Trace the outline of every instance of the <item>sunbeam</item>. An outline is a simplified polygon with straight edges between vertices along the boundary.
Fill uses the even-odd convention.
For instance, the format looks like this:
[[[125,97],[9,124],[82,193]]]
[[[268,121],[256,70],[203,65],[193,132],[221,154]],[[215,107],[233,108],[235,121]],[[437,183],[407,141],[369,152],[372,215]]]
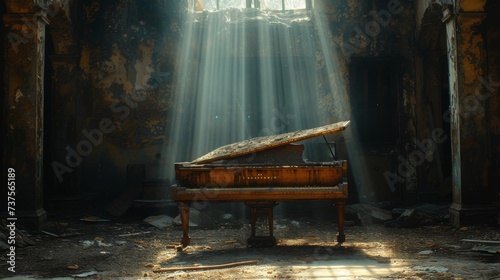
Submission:
[[[282,1],[260,1],[260,8],[244,8],[246,1],[232,1],[234,5],[228,8],[223,8],[225,1],[198,1],[188,13],[184,28],[175,83],[174,110],[171,116],[169,155],[170,168],[174,162],[190,161],[220,146],[258,136],[270,135],[319,126],[336,121],[347,119],[349,110],[338,105],[335,114],[321,108],[320,103],[325,100],[338,100],[346,94],[343,78],[339,74],[337,56],[332,48],[332,36],[322,17],[312,9],[306,9],[305,1],[284,1],[287,10],[283,10]],[[318,153],[313,142],[306,142],[305,160],[314,160]],[[327,75],[328,85],[320,85],[319,81],[326,79],[321,75]],[[325,61],[326,65],[319,64],[318,59]],[[202,6],[204,11],[195,11]],[[323,153],[328,153],[325,145]],[[172,174],[173,168],[166,171]]]

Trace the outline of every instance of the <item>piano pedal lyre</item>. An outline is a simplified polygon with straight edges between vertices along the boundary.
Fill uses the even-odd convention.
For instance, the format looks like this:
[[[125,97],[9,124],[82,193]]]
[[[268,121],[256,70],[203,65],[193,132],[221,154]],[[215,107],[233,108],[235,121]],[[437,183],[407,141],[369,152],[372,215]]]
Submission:
[[[273,247],[277,245],[277,241],[273,234],[273,208],[279,203],[275,202],[262,201],[258,202],[247,202],[245,203],[250,209],[251,236],[247,240],[247,247]],[[269,232],[269,236],[256,236],[256,224],[258,216],[262,216],[262,215],[266,216],[268,224]]]

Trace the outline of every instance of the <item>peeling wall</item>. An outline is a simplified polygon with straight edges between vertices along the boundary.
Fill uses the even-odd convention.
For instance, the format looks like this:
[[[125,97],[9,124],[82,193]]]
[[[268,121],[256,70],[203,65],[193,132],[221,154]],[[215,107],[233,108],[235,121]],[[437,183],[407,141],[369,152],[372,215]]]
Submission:
[[[19,217],[32,217],[34,222],[38,218],[43,219],[42,199],[43,181],[42,169],[43,153],[43,101],[45,50],[45,23],[37,19],[32,12],[21,16],[17,14],[7,14],[3,16],[4,31],[11,40],[4,40],[4,65],[0,65],[5,70],[4,74],[2,103],[4,115],[2,121],[6,123],[3,132],[2,163],[6,169],[13,168],[16,174],[16,209]],[[18,7],[13,6],[6,10],[16,12]],[[27,12],[23,8],[21,12]]]
[[[85,132],[95,138],[98,144],[93,144],[92,152],[81,160],[81,184],[83,193],[104,193],[110,195],[120,191],[125,186],[126,164],[146,164],[146,179],[163,179],[162,164],[162,145],[167,142],[165,130],[168,121],[166,116],[171,106],[169,102],[172,92],[172,78],[178,41],[180,36],[178,26],[181,1],[165,1],[159,0],[143,2],[139,1],[121,0],[119,1],[83,1],[83,33],[81,42],[79,90],[82,100],[80,107],[82,119],[78,125],[76,140],[72,147],[77,147],[78,143],[87,139]],[[99,129],[103,136],[101,142],[99,137]]]
[[[133,1],[105,4],[92,1],[92,5],[84,6],[86,23],[80,63],[83,82],[89,91],[86,95],[88,103],[92,106],[88,121],[96,121],[103,117],[108,117],[117,122],[116,130],[111,133],[107,139],[124,148],[138,148],[164,142],[165,112],[168,108],[168,100],[171,93],[171,77],[174,66],[177,36],[177,30],[171,31],[168,24],[176,17],[176,13],[168,14],[177,6],[163,1],[151,1],[147,5]]]
[[[83,2],[83,35],[80,45],[80,79],[79,93],[83,99],[80,108],[83,118],[77,129],[77,137],[72,147],[76,147],[79,142],[86,139],[83,130],[90,131],[100,127],[100,122],[110,120],[113,128],[109,133],[104,133],[103,143],[93,147],[91,153],[83,158],[81,165],[81,183],[83,192],[118,192],[124,185],[126,164],[146,164],[146,175],[148,179],[165,179],[162,170],[165,166],[162,148],[168,142],[167,115],[172,106],[171,98],[174,91],[172,78],[175,73],[178,42],[181,37],[183,2],[155,0],[144,3],[139,1],[123,0],[110,2],[89,0]],[[351,59],[359,57],[393,57],[402,69],[400,81],[394,81],[400,86],[401,126],[401,155],[411,152],[415,133],[415,85],[413,81],[412,38],[415,25],[413,4],[409,1],[388,0],[384,1],[352,0],[319,1],[315,3],[315,14],[328,20],[327,28],[332,32],[327,41],[338,56],[337,73],[328,73],[325,57],[320,51],[316,54],[317,70],[323,74],[318,81],[318,86],[323,95],[318,105],[325,115],[330,115],[331,119],[348,118],[350,114],[348,87],[341,81],[349,81],[349,71]],[[341,91],[342,100],[334,100],[334,91]],[[413,179],[405,182],[411,188],[415,188]],[[291,28],[304,28],[299,23]],[[306,39],[295,38],[297,44]],[[259,55],[265,55],[266,50],[260,50]]]

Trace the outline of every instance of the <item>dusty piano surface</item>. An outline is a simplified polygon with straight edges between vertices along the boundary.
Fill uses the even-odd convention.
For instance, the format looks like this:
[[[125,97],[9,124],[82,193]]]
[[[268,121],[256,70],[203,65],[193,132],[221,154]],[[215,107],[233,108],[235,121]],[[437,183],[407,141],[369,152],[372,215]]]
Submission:
[[[175,163],[176,184],[172,186],[172,199],[178,203],[181,216],[183,234],[181,240],[182,245],[186,246],[190,244],[189,229],[189,210],[192,202],[244,202],[250,209],[250,214],[252,230],[251,235],[247,241],[249,246],[268,245],[274,246],[276,242],[273,232],[273,207],[280,201],[317,200],[331,200],[336,207],[338,228],[337,239],[339,243],[345,242],[344,225],[344,210],[345,202],[348,196],[347,173],[347,160],[337,160],[329,162],[304,162],[302,158],[303,145],[296,145],[291,143],[310,138],[337,132],[344,130],[349,125],[348,121],[315,128],[270,136],[254,138],[221,147],[191,162]],[[269,226],[269,236],[255,236],[255,229],[256,218],[259,214],[267,215]]]

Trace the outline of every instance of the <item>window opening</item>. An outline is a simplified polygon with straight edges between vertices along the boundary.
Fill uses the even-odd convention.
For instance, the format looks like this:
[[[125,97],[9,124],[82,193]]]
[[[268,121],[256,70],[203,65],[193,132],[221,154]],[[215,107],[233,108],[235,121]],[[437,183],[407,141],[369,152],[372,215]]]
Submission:
[[[291,10],[310,9],[312,6],[312,0],[195,0],[195,10],[214,11],[218,10],[222,10],[234,8],[238,9],[247,8],[254,8],[264,10],[283,11],[287,10]]]

